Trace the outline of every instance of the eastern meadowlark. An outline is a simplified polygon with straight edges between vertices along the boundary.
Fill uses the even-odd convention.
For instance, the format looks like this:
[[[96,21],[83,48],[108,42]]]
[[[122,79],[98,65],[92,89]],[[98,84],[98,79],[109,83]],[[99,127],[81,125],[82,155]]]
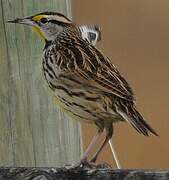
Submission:
[[[97,132],[84,154],[83,159],[87,159],[88,155],[95,144],[100,134],[105,130],[106,136],[104,141],[94,156],[91,161],[95,162],[98,156],[108,141],[112,145],[110,140],[113,133],[113,123],[120,121],[126,121],[130,124],[140,133],[147,136],[151,133],[157,136],[157,133],[147,124],[142,116],[136,108],[134,95],[132,89],[124,78],[117,69],[111,62],[108,57],[104,55],[101,51],[94,46],[96,41],[100,39],[100,30],[95,26],[92,27],[88,26],[83,26],[79,27],[64,15],[56,12],[42,12],[29,17],[19,18],[7,22],[14,23],[24,24],[32,26],[45,41],[45,44],[43,56],[43,70],[44,76],[49,86],[53,92],[60,107],[72,117],[77,120],[95,124],[97,127]],[[120,166],[115,158],[118,167]]]

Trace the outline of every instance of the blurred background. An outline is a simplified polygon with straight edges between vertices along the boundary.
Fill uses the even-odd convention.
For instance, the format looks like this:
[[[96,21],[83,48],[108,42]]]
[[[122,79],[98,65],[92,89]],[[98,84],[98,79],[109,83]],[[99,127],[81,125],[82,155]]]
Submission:
[[[169,1],[165,0],[127,0],[109,1],[88,0],[82,1],[76,0],[72,0],[72,11],[74,21],[79,24],[97,24],[101,26],[102,34],[102,40],[97,46],[108,56],[126,78],[133,88],[137,98],[137,104],[138,108],[150,125],[159,133],[159,137],[145,137],[139,134],[127,123],[121,123],[115,124],[113,140],[121,163],[123,168],[152,168],[165,169],[169,168],[169,78]],[[83,132],[84,148],[86,148],[95,132],[95,127],[83,123]],[[107,146],[102,153],[99,159],[99,162],[106,162],[114,166],[111,153],[109,147]]]

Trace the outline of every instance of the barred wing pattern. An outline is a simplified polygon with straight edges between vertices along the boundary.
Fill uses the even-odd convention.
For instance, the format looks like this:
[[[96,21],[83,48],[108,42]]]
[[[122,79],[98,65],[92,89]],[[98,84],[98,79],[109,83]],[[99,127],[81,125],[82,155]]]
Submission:
[[[63,34],[64,38],[61,36],[57,38],[56,42],[47,48],[45,54],[44,69],[46,75],[45,76],[51,88],[56,92],[56,96],[59,96],[61,101],[65,104],[69,104],[65,109],[73,114],[79,118],[88,120],[93,121],[97,124],[98,120],[104,121],[103,126],[109,121],[114,122],[118,120],[125,120],[129,122],[137,131],[145,135],[148,135],[148,131],[156,135],[155,131],[147,124],[139,113],[136,109],[134,103],[134,96],[132,90],[129,85],[116,68],[103,53],[87,41],[79,37],[67,34]],[[58,94],[58,88],[65,92],[62,95],[60,91]],[[66,81],[69,80],[73,81],[72,85]],[[79,99],[78,96],[83,96],[83,98]],[[49,66],[50,63],[56,66]],[[76,94],[76,97],[70,98]],[[49,74],[49,69],[50,71],[51,76]],[[48,69],[48,72],[45,70]],[[66,39],[66,35],[68,36]]]
[[[70,72],[74,72],[74,78],[81,79],[85,82],[87,86],[91,86],[105,93],[108,93],[130,101],[134,101],[133,93],[129,85],[121,75],[114,65],[110,63],[109,59],[102,54],[98,49],[85,41],[79,38],[75,38],[77,39],[72,39],[72,45],[71,43],[64,40],[62,41],[62,45],[58,51],[59,54],[60,52],[60,57],[63,57],[62,62],[66,61],[60,65],[60,68],[62,68]]]

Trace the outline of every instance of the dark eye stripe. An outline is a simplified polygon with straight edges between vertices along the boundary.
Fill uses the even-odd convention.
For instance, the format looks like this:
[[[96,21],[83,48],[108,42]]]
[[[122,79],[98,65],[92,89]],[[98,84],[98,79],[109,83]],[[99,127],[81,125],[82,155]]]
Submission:
[[[68,24],[60,21],[59,21],[51,19],[52,20],[47,21],[53,24],[61,25],[65,25]]]

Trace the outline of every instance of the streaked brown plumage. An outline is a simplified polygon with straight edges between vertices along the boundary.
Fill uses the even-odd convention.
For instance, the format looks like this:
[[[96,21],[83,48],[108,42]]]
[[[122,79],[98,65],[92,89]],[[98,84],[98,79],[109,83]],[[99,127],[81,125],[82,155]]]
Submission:
[[[65,111],[77,120],[95,124],[98,128],[98,132],[101,133],[105,128],[107,136],[103,144],[92,160],[96,161],[98,155],[104,146],[112,136],[113,132],[113,123],[119,121],[127,121],[140,133],[148,137],[149,132],[157,136],[157,134],[145,121],[141,115],[136,109],[135,100],[132,89],[117,69],[105,55],[90,42],[90,37],[84,37],[82,30],[62,14],[50,12],[42,12],[44,13],[37,14],[33,16],[15,20],[9,22],[28,24],[35,27],[39,34],[46,40],[46,45],[44,49],[43,66],[43,70],[45,78],[50,88],[51,88],[58,103],[62,108]],[[24,23],[29,20],[29,23]],[[99,32],[98,30],[94,29]]]

